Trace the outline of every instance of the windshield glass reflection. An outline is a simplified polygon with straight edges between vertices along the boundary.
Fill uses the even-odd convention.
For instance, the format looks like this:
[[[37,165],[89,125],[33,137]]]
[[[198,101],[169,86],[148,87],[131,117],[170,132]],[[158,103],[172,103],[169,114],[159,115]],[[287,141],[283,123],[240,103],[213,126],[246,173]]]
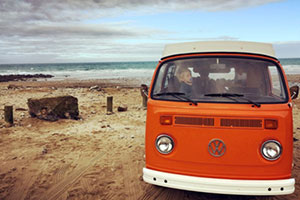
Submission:
[[[193,58],[176,60],[167,62],[162,65],[157,73],[156,79],[152,93],[152,97],[155,99],[181,101],[173,95],[157,95],[155,94],[170,93],[184,93],[186,98],[199,102],[222,102],[247,103],[251,102],[268,103],[287,102],[287,96],[285,87],[283,83],[280,68],[275,63],[264,60],[244,58],[226,57],[210,57],[208,58]],[[234,98],[228,98],[228,94],[236,94],[230,96]]]

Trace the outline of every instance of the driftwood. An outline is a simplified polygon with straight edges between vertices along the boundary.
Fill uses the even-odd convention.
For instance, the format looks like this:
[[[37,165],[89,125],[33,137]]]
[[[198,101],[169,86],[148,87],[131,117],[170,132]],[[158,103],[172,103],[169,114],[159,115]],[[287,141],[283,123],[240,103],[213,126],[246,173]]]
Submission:
[[[28,102],[27,102],[29,110],[29,114],[33,117],[37,117],[37,118],[49,121],[55,121],[59,119],[60,118],[65,119],[63,118],[74,119],[78,119],[79,112],[78,107],[78,99],[72,96],[60,96],[58,97],[45,98],[37,99],[28,99]]]

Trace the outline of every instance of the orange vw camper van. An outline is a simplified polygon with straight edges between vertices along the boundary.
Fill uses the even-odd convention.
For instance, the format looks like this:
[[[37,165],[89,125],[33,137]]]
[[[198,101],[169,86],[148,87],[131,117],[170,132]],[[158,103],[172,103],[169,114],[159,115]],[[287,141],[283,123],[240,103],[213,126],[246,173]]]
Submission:
[[[217,42],[193,42],[167,45],[164,50],[163,55],[155,71],[148,94],[146,133],[145,139],[146,165],[143,171],[143,178],[146,182],[160,186],[201,192],[244,195],[279,195],[294,193],[295,179],[291,177],[293,154],[293,127],[291,98],[297,98],[299,87],[295,86],[289,90],[287,80],[279,61],[275,57],[272,44],[250,42],[228,41],[219,41]]]

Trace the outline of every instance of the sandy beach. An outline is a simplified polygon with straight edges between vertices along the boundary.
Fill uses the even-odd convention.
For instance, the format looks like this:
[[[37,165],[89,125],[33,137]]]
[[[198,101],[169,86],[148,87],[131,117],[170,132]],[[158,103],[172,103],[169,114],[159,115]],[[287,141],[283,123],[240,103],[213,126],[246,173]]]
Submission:
[[[24,200],[34,199],[80,199],[84,200],[91,199],[165,199],[279,199],[300,200],[300,99],[293,101],[294,129],[294,138],[299,140],[294,142],[294,161],[293,176],[296,180],[296,190],[294,194],[283,196],[263,197],[221,195],[201,193],[164,188],[146,184],[142,179],[142,169],[144,165],[144,139],[146,115],[146,111],[143,107],[139,87],[141,80],[134,80],[119,79],[115,80],[73,81],[29,81],[7,82],[0,83],[0,199]],[[32,98],[52,97],[70,94],[78,99],[80,115],[80,120],[61,119],[55,122],[44,121],[36,118],[31,118],[28,112],[27,99]],[[4,105],[12,105],[14,109],[14,127],[5,127],[4,118]],[[107,115],[106,110],[106,100],[107,96],[113,96],[113,114]],[[291,81],[300,83],[300,76],[287,76]],[[118,106],[128,107],[128,111],[122,112],[116,111]],[[99,85],[100,90],[90,90],[90,86]]]

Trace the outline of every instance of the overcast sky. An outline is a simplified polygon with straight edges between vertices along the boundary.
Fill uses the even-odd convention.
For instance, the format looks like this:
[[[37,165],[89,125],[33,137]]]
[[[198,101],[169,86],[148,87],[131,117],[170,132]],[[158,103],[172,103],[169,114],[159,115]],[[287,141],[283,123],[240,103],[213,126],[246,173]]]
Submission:
[[[0,64],[7,63],[37,63],[80,62],[131,61],[155,61],[160,58],[164,45],[170,43],[193,41],[222,40],[234,40],[264,42],[273,43],[278,57],[300,57],[300,14],[299,10],[300,0],[163,0],[0,0]]]

